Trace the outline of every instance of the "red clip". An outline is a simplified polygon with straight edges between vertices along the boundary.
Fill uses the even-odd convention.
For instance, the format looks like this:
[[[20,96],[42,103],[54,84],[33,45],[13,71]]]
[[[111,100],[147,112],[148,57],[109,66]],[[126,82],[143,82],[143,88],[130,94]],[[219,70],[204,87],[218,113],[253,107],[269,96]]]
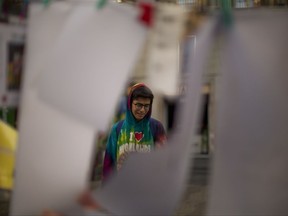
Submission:
[[[152,4],[148,3],[147,3],[141,2],[143,3],[139,3],[139,6],[141,10],[141,13],[139,17],[139,20],[146,25],[146,26],[151,27],[153,23],[153,16],[154,8]]]

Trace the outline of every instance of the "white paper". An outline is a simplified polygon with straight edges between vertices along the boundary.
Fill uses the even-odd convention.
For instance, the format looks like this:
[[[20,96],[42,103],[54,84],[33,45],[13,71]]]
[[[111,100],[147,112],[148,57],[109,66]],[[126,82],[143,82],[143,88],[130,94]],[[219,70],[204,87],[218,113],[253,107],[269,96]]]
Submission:
[[[88,183],[91,165],[91,160],[94,150],[94,133],[100,129],[106,128],[113,111],[131,68],[144,39],[146,30],[137,21],[136,15],[137,11],[132,8],[110,5],[101,10],[95,9],[95,2],[91,2],[82,4],[62,2],[53,2],[47,9],[41,4],[31,4],[28,23],[27,57],[20,109],[19,147],[16,157],[16,174],[11,207],[11,215],[38,215],[45,209],[53,209],[57,210],[74,209],[77,198],[85,189]]]
[[[15,183],[10,208],[10,215],[39,215],[45,208],[56,209],[68,208],[76,202],[76,198],[86,187],[88,179],[88,173],[91,164],[90,159],[92,155],[94,142],[94,133],[96,129],[89,127],[67,117],[55,109],[40,101],[37,95],[35,81],[43,68],[43,63],[46,59],[51,48],[55,43],[69,15],[69,8],[62,4],[57,6],[51,5],[53,13],[45,8],[41,5],[31,5],[28,24],[27,57],[24,76],[20,107],[19,126],[19,138],[17,152],[16,151]],[[49,23],[50,20],[53,24]]]
[[[208,215],[288,215],[287,199],[288,177],[287,171],[288,155],[287,135],[288,131],[287,123],[288,119],[287,111],[288,107],[287,93],[288,89],[288,63],[287,59],[288,51],[288,29],[287,23],[288,17],[287,10],[274,9],[235,11],[235,20],[234,27],[227,31],[223,39],[226,44],[223,49],[221,76],[217,77],[216,132],[215,152]]]
[[[183,8],[177,5],[159,4],[155,11],[155,18],[148,46],[147,65],[147,85],[152,87],[153,91],[158,93],[163,94],[170,96],[177,96],[179,92],[178,91],[180,75],[179,64],[179,44],[184,29],[185,19],[185,12]]]
[[[114,176],[101,188],[95,194],[95,198],[98,203],[111,212],[116,215],[172,215],[181,197],[184,188],[189,166],[190,166],[191,147],[190,143],[195,133],[195,127],[198,120],[199,105],[201,96],[202,77],[205,65],[213,34],[212,34],[215,24],[214,22],[207,22],[199,33],[198,54],[192,59],[188,67],[191,72],[187,77],[187,94],[185,100],[178,117],[180,123],[179,128],[176,133],[171,136],[166,147],[160,150],[146,154],[137,154],[129,156],[127,161],[120,171]],[[191,45],[191,49],[195,48]]]
[[[60,36],[55,44],[53,44],[53,50],[51,55],[46,62],[39,79],[39,97],[47,103],[51,105],[73,117],[102,130],[106,130],[110,119],[114,111],[120,96],[125,86],[126,81],[131,73],[145,38],[147,29],[137,18],[138,10],[129,5],[117,4],[111,3],[99,11],[95,7],[95,2],[92,1],[88,3],[78,4],[71,3],[67,19],[62,28]],[[53,16],[54,10],[49,8],[50,16]],[[49,21],[47,18],[47,22],[52,25]]]

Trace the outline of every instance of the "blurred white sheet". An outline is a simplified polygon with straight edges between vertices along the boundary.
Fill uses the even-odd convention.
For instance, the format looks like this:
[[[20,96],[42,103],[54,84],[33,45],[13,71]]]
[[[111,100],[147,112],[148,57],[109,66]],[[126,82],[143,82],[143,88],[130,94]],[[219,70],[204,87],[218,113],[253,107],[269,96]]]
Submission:
[[[287,201],[288,177],[287,171],[288,157],[288,150],[287,139],[288,129],[287,125],[288,119],[288,101],[287,97],[288,87],[288,63],[287,59],[288,53],[288,27],[287,23],[288,17],[287,9],[259,9],[253,10],[235,11],[235,22],[233,27],[227,31],[222,40],[226,43],[223,48],[221,76],[217,78],[216,130],[216,138],[213,173],[211,181],[211,190],[209,203],[208,215],[288,215]]]
[[[118,100],[124,89],[126,81],[131,73],[146,37],[146,27],[137,19],[138,9],[126,4],[121,4],[111,3],[99,11],[95,7],[95,2],[89,1],[90,2],[71,3],[67,12],[66,22],[63,24],[57,40],[53,45],[53,50],[44,65],[39,78],[39,97],[47,103],[68,114],[73,118],[77,118],[84,122],[89,124],[95,128],[103,130],[107,129],[108,124],[116,107]],[[48,12],[51,18],[58,9],[58,8],[49,7]],[[54,22],[50,22],[50,18],[47,18],[48,25],[53,25]]]
[[[93,154],[95,130],[106,128],[123,87],[145,36],[145,29],[137,22],[135,9],[112,5],[107,6],[101,10],[95,9],[95,2],[91,1],[83,4],[60,2],[53,2],[48,8],[44,8],[42,4],[32,4],[29,12],[27,50],[27,57],[20,109],[19,146],[16,157],[16,174],[11,207],[11,215],[39,215],[44,208],[57,209],[70,209],[74,204],[78,195],[86,188],[91,164],[90,159]]]

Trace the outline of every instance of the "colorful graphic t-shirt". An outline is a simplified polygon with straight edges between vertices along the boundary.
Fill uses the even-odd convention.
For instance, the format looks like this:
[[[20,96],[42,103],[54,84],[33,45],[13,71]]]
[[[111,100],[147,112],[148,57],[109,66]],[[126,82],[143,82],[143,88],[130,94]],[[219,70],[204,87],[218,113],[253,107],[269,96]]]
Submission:
[[[163,145],[166,140],[166,136],[165,131],[163,126],[160,122],[155,119],[151,118],[151,106],[149,111],[144,118],[140,121],[136,121],[132,113],[130,106],[130,101],[128,98],[126,116],[124,120],[114,124],[109,135],[105,154],[103,170],[103,176],[105,180],[109,176],[112,170],[119,170],[123,164],[129,154],[133,152],[146,153],[151,152],[155,147],[155,145]]]

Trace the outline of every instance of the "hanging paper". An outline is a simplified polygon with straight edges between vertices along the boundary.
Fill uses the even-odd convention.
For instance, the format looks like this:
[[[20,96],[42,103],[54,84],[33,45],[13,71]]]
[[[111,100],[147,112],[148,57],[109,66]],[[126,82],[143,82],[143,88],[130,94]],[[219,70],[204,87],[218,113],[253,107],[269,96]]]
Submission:
[[[216,79],[216,95],[217,101],[215,109],[216,133],[215,142],[215,153],[213,163],[213,175],[211,181],[208,215],[288,215],[287,199],[288,177],[287,171],[288,153],[287,137],[288,107],[287,93],[288,89],[288,63],[287,59],[288,53],[288,30],[287,25],[288,15],[286,10],[278,10],[264,9],[262,10],[251,10],[235,11],[235,18],[234,27],[224,33],[223,40],[224,44],[221,51],[221,72]]]
[[[41,72],[39,80],[39,98],[54,107],[66,113],[72,117],[80,120],[91,125],[95,128],[105,130],[114,111],[115,107],[125,85],[126,80],[131,73],[146,35],[146,27],[137,21],[137,10],[128,5],[120,5],[112,4],[107,6],[100,10],[96,10],[92,5],[86,4],[80,4],[69,9],[69,17],[63,26],[60,36],[53,46],[52,53],[45,63],[45,67]],[[52,7],[47,9],[53,14],[54,9]]]

